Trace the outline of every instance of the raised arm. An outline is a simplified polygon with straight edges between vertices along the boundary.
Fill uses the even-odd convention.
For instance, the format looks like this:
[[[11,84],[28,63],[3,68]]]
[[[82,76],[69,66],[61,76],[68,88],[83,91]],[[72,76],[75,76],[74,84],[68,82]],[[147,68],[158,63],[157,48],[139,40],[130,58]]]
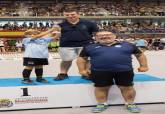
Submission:
[[[32,38],[40,38],[47,35],[52,34],[50,35],[54,34],[55,35],[56,33],[56,36],[53,37],[56,38],[60,37],[60,35],[61,31],[59,30],[61,30],[60,27],[56,26],[44,32],[40,32],[42,33],[36,35],[32,35]]]

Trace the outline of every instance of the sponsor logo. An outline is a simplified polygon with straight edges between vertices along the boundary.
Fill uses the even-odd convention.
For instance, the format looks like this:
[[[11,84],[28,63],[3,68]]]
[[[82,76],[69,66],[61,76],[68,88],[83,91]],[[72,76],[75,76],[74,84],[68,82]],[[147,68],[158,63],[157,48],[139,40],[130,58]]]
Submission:
[[[18,98],[15,98],[15,104],[27,104],[31,103],[36,104],[43,103],[47,103],[48,101],[48,97],[44,96],[39,97],[41,96],[37,97],[39,96],[31,96],[31,93],[30,95],[28,90],[30,89],[26,88],[21,88],[22,92],[22,97]]]
[[[123,47],[121,45],[116,45],[115,47],[119,48]]]
[[[6,108],[13,106],[13,102],[9,99],[0,99],[0,108],[3,108],[8,107]]]
[[[43,103],[47,103],[48,101],[48,97],[24,97],[22,98],[16,98],[15,100],[15,104],[27,104],[32,103],[36,104]]]

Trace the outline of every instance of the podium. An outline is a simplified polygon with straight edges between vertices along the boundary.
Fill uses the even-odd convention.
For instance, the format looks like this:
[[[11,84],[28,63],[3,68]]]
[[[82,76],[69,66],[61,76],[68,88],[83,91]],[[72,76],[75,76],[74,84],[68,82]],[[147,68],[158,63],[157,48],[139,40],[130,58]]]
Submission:
[[[55,81],[54,82],[53,77],[46,77],[46,79],[51,83],[45,84],[41,84],[36,82],[33,84],[29,85],[21,84],[21,78],[1,79],[0,80],[1,84],[0,85],[0,110],[13,110],[30,109],[51,108],[70,107],[74,107],[89,106],[96,105],[96,101],[94,95],[94,91],[93,82],[82,79],[80,76],[71,76],[67,79],[63,81]],[[161,90],[163,90],[165,86],[165,84],[163,80],[145,75],[135,75],[135,88],[137,92],[136,98],[135,101],[137,103],[154,103],[165,102],[165,92]],[[119,90],[116,86],[114,86],[110,89],[109,94],[109,99],[108,103],[113,105],[114,104],[124,104],[124,102]],[[36,78],[31,78],[34,79]]]
[[[0,60],[0,65],[1,63],[0,70],[0,111],[12,110],[33,109],[53,108],[70,107],[74,107],[91,106],[96,105],[96,101],[94,95],[94,91],[93,82],[82,79],[77,69],[75,61],[74,61],[72,66],[68,73],[69,74],[69,78],[65,80],[61,81],[54,81],[53,78],[58,74],[59,70],[60,59],[49,59],[49,65],[44,67],[44,77],[51,83],[45,84],[38,83],[36,82],[31,85],[21,84],[23,67],[22,64],[22,59],[17,59],[13,60],[9,59],[10,60]],[[147,73],[139,73],[135,70],[134,86],[136,90],[137,94],[136,93],[135,103],[160,103],[165,102],[165,93],[164,89],[165,85],[165,74],[162,73],[165,71],[164,66],[165,64],[164,59],[165,53],[154,53],[148,52],[147,57],[149,61],[149,65],[150,69]],[[119,89],[114,85],[109,92],[109,99],[108,104],[113,105],[124,104],[124,101],[122,97]],[[137,61],[133,58],[134,67],[137,68],[138,66]],[[32,70],[31,78],[35,81],[35,74]],[[154,64],[156,63],[159,67]]]

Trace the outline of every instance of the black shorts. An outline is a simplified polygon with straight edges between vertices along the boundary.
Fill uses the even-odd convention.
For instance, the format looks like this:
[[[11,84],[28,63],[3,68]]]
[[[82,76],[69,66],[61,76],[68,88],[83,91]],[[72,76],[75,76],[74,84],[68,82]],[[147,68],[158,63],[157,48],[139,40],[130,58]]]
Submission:
[[[95,85],[93,86],[98,87],[104,87],[116,84],[116,85],[125,86],[132,86],[133,84],[134,73],[133,70],[129,70],[131,71],[114,72],[108,71],[91,71],[92,77],[92,81],[93,81]]]
[[[41,59],[39,58],[23,58],[23,65],[26,66],[33,66],[44,65],[48,65],[48,59],[46,58]]]

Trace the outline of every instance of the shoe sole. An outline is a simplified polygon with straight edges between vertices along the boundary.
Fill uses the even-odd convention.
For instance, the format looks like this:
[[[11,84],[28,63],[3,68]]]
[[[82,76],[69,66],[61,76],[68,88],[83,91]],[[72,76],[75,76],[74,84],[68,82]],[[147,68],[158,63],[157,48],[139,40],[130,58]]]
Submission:
[[[35,84],[33,82],[31,83],[22,82],[22,84]]]
[[[48,82],[43,82],[37,81],[35,82],[42,83],[50,83]]]
[[[58,78],[56,80],[56,78],[53,80],[58,81],[64,80],[70,77],[66,77],[62,79]]]

